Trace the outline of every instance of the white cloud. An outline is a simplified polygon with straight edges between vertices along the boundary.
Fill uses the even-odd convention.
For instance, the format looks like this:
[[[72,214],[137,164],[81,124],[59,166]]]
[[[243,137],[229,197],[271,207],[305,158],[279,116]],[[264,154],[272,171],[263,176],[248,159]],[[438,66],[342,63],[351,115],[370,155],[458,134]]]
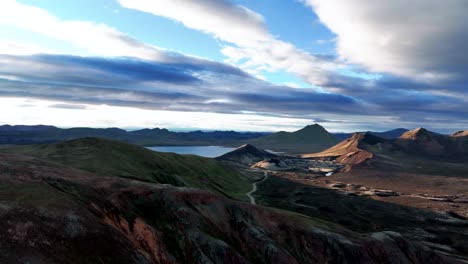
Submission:
[[[150,45],[142,43],[131,37],[109,26],[86,21],[73,21],[61,20],[43,9],[19,3],[13,0],[3,0],[0,4],[0,25],[4,25],[11,26],[41,34],[50,38],[69,42],[76,47],[86,51],[83,55],[116,56],[128,56],[151,60],[165,61],[170,59],[162,50]],[[32,48],[12,49],[15,47],[5,50],[0,50],[0,53],[17,55],[23,53],[27,54],[43,52],[45,50],[39,48],[33,49]],[[12,47],[12,42],[9,42],[9,46]]]
[[[118,0],[125,7],[135,9],[176,20],[190,28],[210,34],[224,43],[221,52],[228,57],[227,62],[238,65],[245,70],[255,76],[261,76],[261,71],[269,71],[284,70],[300,76],[310,83],[317,85],[325,83],[327,79],[328,71],[334,69],[334,64],[320,59],[300,49],[289,43],[281,41],[271,35],[265,26],[262,16],[244,7],[217,0],[202,0],[198,1],[182,0],[161,0],[156,2],[141,0]],[[86,21],[77,21],[63,20],[43,9],[23,4],[13,0],[3,0],[0,7],[0,24],[34,32],[53,39],[69,43],[81,52],[74,55],[115,57],[120,56],[136,57],[142,59],[167,62],[184,59],[179,57],[175,58],[163,49],[141,42],[107,25]],[[70,53],[62,50],[50,50],[30,44],[21,44],[8,40],[8,44],[0,43],[0,47],[7,47],[0,50],[1,54],[24,55],[40,53]]]
[[[271,117],[252,114],[247,115],[241,114],[227,114],[171,111],[147,110],[129,107],[122,107],[103,105],[93,105],[81,104],[75,109],[72,107],[62,107],[58,110],[56,105],[63,105],[63,102],[36,99],[14,98],[0,98],[0,111],[4,113],[17,113],[14,115],[4,115],[1,120],[0,124],[23,125],[35,125],[40,124],[53,125],[61,127],[110,127],[133,128],[149,128],[156,127],[174,129],[182,128],[190,130],[204,129],[209,130],[227,130],[250,131],[278,131],[278,124],[282,124],[281,130],[285,130],[290,131],[298,129],[311,123],[311,119],[287,118]]]
[[[161,0],[157,1],[139,0],[118,0],[123,7],[134,9],[175,20],[181,22],[187,27],[214,35],[218,39],[232,43],[235,43],[244,46],[250,46],[255,45],[259,42],[269,42],[271,37],[264,26],[263,19],[260,15],[244,7],[230,4],[225,1],[215,0],[200,0],[196,1],[188,0]]]
[[[468,68],[467,44],[468,40],[468,31],[466,27],[468,23],[468,0],[449,0],[445,1],[437,0],[375,0],[371,1],[363,0],[307,0],[306,2],[311,6],[324,24],[337,34],[337,51],[341,58],[351,63],[361,65],[374,72],[385,72],[428,81],[449,79],[465,73]]]
[[[44,53],[53,54],[58,52],[47,48],[41,47],[37,45],[26,43],[22,43],[6,40],[0,40],[0,53],[12,55],[30,55],[35,54]]]
[[[240,5],[235,5],[226,1],[214,0],[161,0],[157,1],[145,0],[119,0],[120,4],[124,7],[141,11],[168,18],[180,22],[187,27],[196,30],[209,34],[224,42],[221,52],[229,58],[227,61],[238,65],[250,73],[255,75],[264,70],[274,71],[279,70],[284,70],[291,73],[297,74],[312,84],[319,85],[326,81],[327,71],[334,69],[334,63],[324,61],[308,53],[297,48],[291,44],[277,39],[268,30],[261,15]]]

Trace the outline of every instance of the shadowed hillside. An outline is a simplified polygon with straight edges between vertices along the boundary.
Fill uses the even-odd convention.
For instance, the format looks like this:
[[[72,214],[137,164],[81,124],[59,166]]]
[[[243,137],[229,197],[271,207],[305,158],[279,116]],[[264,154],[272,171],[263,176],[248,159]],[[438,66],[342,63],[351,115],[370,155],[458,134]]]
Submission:
[[[294,153],[304,153],[323,150],[328,147],[332,146],[338,142],[338,140],[335,136],[331,134],[321,126],[317,124],[309,125],[295,132],[285,132],[283,131],[262,137],[249,140],[250,143],[261,148]]]
[[[424,156],[438,158],[458,160],[467,160],[468,156],[468,137],[463,136],[463,132],[455,135],[456,136],[450,136],[438,134],[427,130],[423,128],[419,128],[409,131],[401,135],[398,139],[394,140],[397,149],[403,152],[419,156]]]
[[[84,138],[53,144],[19,146],[0,150],[0,151],[34,156],[102,175],[109,175],[158,183],[166,183],[178,186],[188,186],[206,188],[233,198],[245,200],[245,194],[250,188],[250,181],[248,177],[236,169],[225,165],[214,160],[193,155],[181,155],[170,153],[155,152],[142,147],[121,142],[96,138]]]
[[[404,133],[408,131],[408,129],[402,128],[396,128],[398,129],[394,129],[382,132],[378,132],[370,131],[364,132],[362,133],[367,133],[386,139],[394,139],[399,137]],[[339,140],[343,140],[348,138],[352,136],[355,133],[334,133],[334,134]]]

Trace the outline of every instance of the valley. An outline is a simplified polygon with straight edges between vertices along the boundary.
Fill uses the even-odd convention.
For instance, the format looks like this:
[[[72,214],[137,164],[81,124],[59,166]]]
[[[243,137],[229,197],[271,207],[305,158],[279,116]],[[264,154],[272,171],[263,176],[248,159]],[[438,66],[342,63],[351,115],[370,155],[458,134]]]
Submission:
[[[405,131],[400,137],[393,139],[385,139],[369,133],[356,133],[334,146],[321,152],[310,154],[295,154],[271,156],[252,146],[242,147],[233,152],[233,157],[228,153],[218,159],[227,159],[231,163],[237,161],[238,167],[264,171],[270,176],[267,181],[262,181],[255,193],[257,204],[288,210],[329,221],[337,222],[353,230],[368,231],[386,229],[396,230],[424,243],[429,247],[448,253],[457,251],[461,254],[466,254],[468,247],[463,241],[468,233],[461,231],[468,222],[468,170],[467,139],[460,137],[462,133],[458,132],[453,136],[444,136],[419,128],[412,131]],[[448,223],[462,226],[459,235],[434,242],[426,232],[443,234]],[[416,225],[419,231],[415,233]],[[445,149],[442,153],[438,149]]]
[[[216,158],[207,158],[194,155],[158,152],[120,141],[88,137],[55,143],[26,145],[5,145],[0,150],[0,217],[6,220],[0,227],[0,233],[12,246],[0,246],[0,259],[7,261],[15,257],[8,252],[24,252],[26,258],[56,263],[71,263],[63,256],[79,254],[71,248],[85,252],[86,258],[79,260],[106,263],[220,263],[228,259],[233,263],[385,263],[382,259],[403,260],[408,263],[466,263],[468,259],[468,183],[466,163],[466,139],[459,133],[454,136],[437,135],[423,129],[416,129],[396,138],[383,138],[367,133],[357,133],[332,146],[314,153],[304,153],[303,149],[296,152],[278,153],[267,151],[250,143],[246,143]],[[94,236],[98,237],[94,245],[80,242]],[[57,254],[51,254],[50,245],[60,243]],[[114,242],[112,247],[104,246],[103,237]],[[317,131],[316,125],[307,127],[306,131]],[[118,255],[107,253],[120,248]],[[279,149],[272,145],[267,149]]]

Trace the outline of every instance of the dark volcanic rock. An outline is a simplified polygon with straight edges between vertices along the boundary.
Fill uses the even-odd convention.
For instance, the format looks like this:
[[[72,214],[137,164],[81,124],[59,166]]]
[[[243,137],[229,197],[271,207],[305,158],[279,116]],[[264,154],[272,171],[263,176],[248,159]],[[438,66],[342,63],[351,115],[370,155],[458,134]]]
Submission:
[[[219,160],[234,162],[250,166],[260,161],[277,157],[278,156],[265,150],[260,149],[250,144],[245,144],[232,151],[225,154],[216,158]]]
[[[391,190],[382,190],[376,189],[372,191],[374,192],[374,194],[378,196],[385,197],[394,196],[398,196],[400,195],[396,192]]]

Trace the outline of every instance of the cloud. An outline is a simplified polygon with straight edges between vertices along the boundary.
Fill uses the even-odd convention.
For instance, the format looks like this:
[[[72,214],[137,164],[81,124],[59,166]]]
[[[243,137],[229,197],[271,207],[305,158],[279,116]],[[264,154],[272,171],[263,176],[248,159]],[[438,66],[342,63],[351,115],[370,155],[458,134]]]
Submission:
[[[159,61],[170,61],[171,59],[164,51],[156,47],[141,42],[115,29],[104,24],[100,24],[86,21],[78,21],[62,20],[43,9],[19,3],[14,0],[2,0],[0,11],[0,25],[6,25],[35,32],[54,39],[66,41],[70,43],[77,48],[85,51],[82,55],[117,56],[126,56]],[[48,50],[42,47],[32,47],[25,45],[13,47],[15,52],[12,54],[31,54]],[[9,50],[0,50],[0,53],[8,54]]]
[[[415,0],[411,1],[401,0],[384,1],[380,0],[373,1],[351,0],[344,1],[336,0],[306,0],[324,24],[337,35],[337,51],[340,57],[348,63],[360,65],[373,72],[382,72],[427,82],[442,81],[465,78],[468,67],[468,56],[466,50],[468,39],[468,32],[466,28],[468,21],[468,2],[464,0],[452,0],[448,1],[432,0]]]
[[[305,88],[293,88],[281,85],[274,85],[255,78],[232,66],[203,60],[188,60],[183,55],[180,62],[176,61],[169,63],[139,60],[134,58],[113,58],[83,57],[63,55],[43,55],[21,56],[0,55],[0,97],[17,97],[59,101],[67,105],[99,105],[122,106],[143,109],[156,110],[238,114],[334,121],[326,124],[339,124],[353,127],[364,126],[368,128],[376,127],[375,123],[384,128],[395,126],[419,126],[430,123],[430,120],[457,120],[445,124],[451,128],[468,122],[467,98],[442,94],[429,93],[424,89],[434,89],[438,87],[394,77],[375,80],[365,80],[342,76],[327,84],[329,89],[343,89],[348,95],[336,93],[324,93]],[[426,86],[418,91],[413,87]]]
[[[56,103],[58,104],[53,104],[48,107],[50,108],[67,109],[87,109],[87,107],[86,105],[72,104]]]
[[[60,127],[118,127],[128,129],[134,129],[158,127],[168,128],[172,130],[196,130],[200,129],[213,130],[262,131],[276,131],[279,127],[283,130],[292,131],[311,123],[311,119],[286,118],[239,114],[226,114],[191,112],[148,110],[135,108],[100,105],[87,105],[88,109],[66,109],[66,110],[50,108],[49,105],[60,102],[40,100],[33,100],[34,105],[25,109],[17,106],[28,103],[30,100],[22,98],[4,98],[0,97],[0,111],[4,113],[16,113],[16,115],[4,115],[2,120],[0,120],[0,124],[34,125],[41,124],[53,124]]]
[[[235,64],[252,74],[256,75],[264,70],[271,71],[284,70],[298,75],[312,84],[319,85],[326,81],[328,71],[333,70],[336,66],[334,62],[311,54],[297,48],[292,44],[279,40],[268,31],[261,15],[243,6],[234,4],[224,0],[201,0],[197,1],[185,0],[161,0],[156,2],[149,0],[118,0],[123,7],[137,10],[177,21],[189,28],[209,34],[222,42],[221,52],[228,57],[227,62]]]
[[[270,35],[265,27],[262,16],[240,5],[235,5],[223,0],[201,0],[197,1],[183,0],[161,0],[157,2],[144,0],[119,0],[119,3],[124,7],[138,10],[156,15],[166,17],[181,22],[187,27],[214,35],[217,38],[224,41],[245,46],[255,45],[259,42],[265,42],[270,41]]]
[[[375,115],[389,115],[408,120],[413,120],[417,127],[419,122],[423,122],[428,116],[445,116],[445,118],[452,118],[454,123],[461,123],[468,120],[468,110],[464,105],[468,104],[468,96],[463,96],[464,92],[448,92],[444,90],[449,88],[445,84],[432,83],[428,83],[402,77],[390,76],[385,76],[377,80],[368,80],[337,75],[330,82],[325,85],[326,89],[335,93],[346,95],[354,98],[368,109],[371,109]]]
[[[228,65],[201,60],[187,60],[183,56],[180,62],[165,63],[139,60],[131,58],[109,58],[83,57],[64,55],[42,55],[22,56],[0,55],[0,76],[10,76],[0,78],[0,96],[35,98],[64,101],[70,103],[103,104],[151,109],[183,111],[200,111],[224,113],[243,113],[247,111],[268,115],[283,116],[287,115],[301,117],[308,116],[311,112],[346,113],[349,107],[355,107],[355,113],[363,112],[352,97],[327,93],[320,93],[310,89],[299,89],[276,85],[257,79],[238,69]]]
[[[35,54],[44,53],[52,54],[57,53],[56,51],[49,49],[37,46],[37,45],[26,43],[21,43],[12,41],[0,40],[0,53],[4,54],[15,55],[31,55]]]

